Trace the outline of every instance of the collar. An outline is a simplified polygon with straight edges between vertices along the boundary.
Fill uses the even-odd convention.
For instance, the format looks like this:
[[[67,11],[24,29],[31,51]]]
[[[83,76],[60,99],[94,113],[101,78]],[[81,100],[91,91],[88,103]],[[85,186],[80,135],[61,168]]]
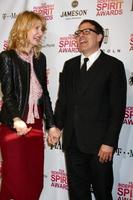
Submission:
[[[87,58],[89,58],[89,62],[91,66],[100,55],[101,54],[101,50],[99,48],[97,51],[92,54]],[[81,67],[84,61],[85,56],[82,54],[81,55]]]

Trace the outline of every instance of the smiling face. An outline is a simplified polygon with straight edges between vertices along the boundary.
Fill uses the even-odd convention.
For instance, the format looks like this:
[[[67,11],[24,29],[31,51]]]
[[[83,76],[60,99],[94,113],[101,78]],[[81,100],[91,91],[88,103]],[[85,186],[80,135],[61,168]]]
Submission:
[[[95,26],[88,22],[83,22],[85,23],[82,23],[79,27],[80,34],[76,36],[75,36],[79,52],[83,53],[85,56],[89,56],[90,55],[99,49],[99,43],[102,39],[102,34],[100,34],[96,33]],[[81,31],[85,29],[91,29],[89,30],[91,31],[85,32]],[[94,31],[92,31],[90,30],[94,30]]]
[[[34,24],[32,28],[28,31],[27,36],[28,41],[29,45],[29,48],[32,48],[38,45],[40,42],[42,38],[44,31],[42,29],[42,25],[41,21],[37,20]]]

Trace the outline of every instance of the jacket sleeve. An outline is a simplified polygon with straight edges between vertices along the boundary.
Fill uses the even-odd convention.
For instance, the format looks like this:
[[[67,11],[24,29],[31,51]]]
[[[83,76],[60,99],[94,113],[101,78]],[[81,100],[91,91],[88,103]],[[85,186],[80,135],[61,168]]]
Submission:
[[[53,112],[51,99],[49,95],[49,92],[47,86],[47,79],[46,64],[46,59],[44,55],[43,56],[44,60],[43,61],[45,67],[44,72],[44,117],[46,124],[46,129],[48,129],[54,127],[55,125]]]
[[[51,100],[50,99],[48,90],[46,90],[44,94],[45,96],[44,95],[45,103],[44,110],[45,116],[44,116],[46,124],[46,129],[47,129],[51,128],[55,126],[53,113]]]
[[[120,61],[116,60],[116,61],[114,64],[113,62],[111,67],[110,82],[109,93],[110,105],[110,120],[107,132],[104,138],[104,139],[103,143],[107,145],[117,147],[118,143],[119,134],[123,123],[125,113],[126,103],[126,98],[127,84],[125,71],[123,63]]]
[[[5,51],[0,54],[0,75],[1,89],[3,96],[3,100],[4,110],[7,114],[8,113],[10,119],[13,119],[15,117],[19,117],[19,115],[17,101],[14,90],[13,73],[13,68],[12,64],[11,59],[7,52]]]
[[[65,86],[66,88],[66,74],[67,62],[65,62],[63,69],[64,70],[60,73],[59,80],[59,86],[58,97],[56,102],[55,111],[55,122],[57,127],[61,130],[64,128],[64,124],[66,117],[66,107],[67,103],[66,105],[67,98],[66,91]]]

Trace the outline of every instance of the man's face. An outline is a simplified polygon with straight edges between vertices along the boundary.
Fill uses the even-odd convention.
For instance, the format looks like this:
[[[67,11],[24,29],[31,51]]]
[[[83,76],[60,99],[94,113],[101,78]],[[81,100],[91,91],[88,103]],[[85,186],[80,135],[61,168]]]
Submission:
[[[88,22],[86,22],[80,25],[78,31],[79,29],[79,34],[75,35],[76,41],[77,41],[77,45],[79,50],[79,52],[83,53],[84,55],[88,55],[88,56],[90,55],[99,49],[99,42],[100,42],[102,38],[102,34],[98,34],[94,31],[96,31],[94,26],[90,23]]]

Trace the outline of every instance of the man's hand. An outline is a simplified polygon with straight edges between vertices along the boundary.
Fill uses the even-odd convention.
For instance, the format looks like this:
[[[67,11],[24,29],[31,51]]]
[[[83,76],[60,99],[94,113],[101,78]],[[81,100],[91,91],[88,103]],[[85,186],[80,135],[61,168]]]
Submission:
[[[48,136],[47,140],[49,145],[55,145],[59,140],[61,135],[61,131],[57,128],[55,127],[51,127],[53,128],[50,128],[48,132]]]
[[[113,152],[114,148],[110,146],[102,144],[99,151],[98,155],[99,157],[99,161],[102,163],[106,162],[111,161],[113,156]]]

